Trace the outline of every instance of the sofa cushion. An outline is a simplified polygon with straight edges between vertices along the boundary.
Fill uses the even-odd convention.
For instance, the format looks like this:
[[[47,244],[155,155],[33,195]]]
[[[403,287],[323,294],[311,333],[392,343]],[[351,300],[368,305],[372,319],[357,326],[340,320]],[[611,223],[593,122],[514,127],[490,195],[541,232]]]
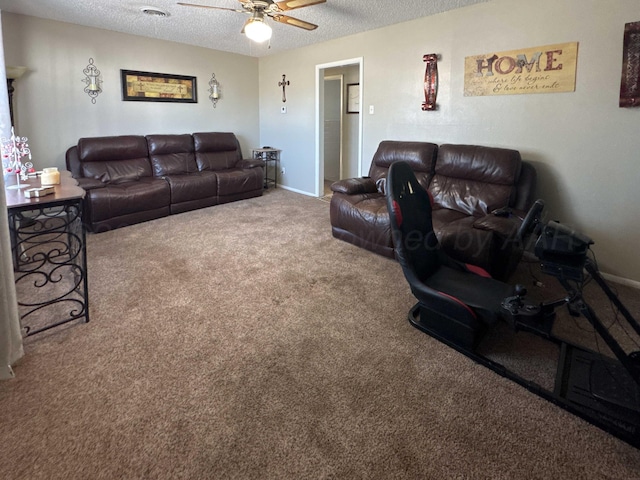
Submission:
[[[224,133],[215,132],[211,133],[193,133],[195,155],[197,166],[200,171],[207,170],[215,171],[234,168],[242,158],[239,144],[236,137],[233,133]]]
[[[159,177],[167,175],[186,174],[197,172],[198,170],[195,159],[194,147],[192,135],[187,134],[182,135],[150,135],[146,137],[151,162],[153,170],[153,175]]]
[[[193,174],[183,175],[168,175],[163,178],[168,181],[171,191],[171,204],[176,204],[194,200],[198,200],[217,196],[218,192],[217,183],[217,177],[215,173],[211,172],[198,172]]]
[[[88,198],[92,215],[91,221],[95,223],[112,218],[149,210],[153,210],[163,207],[168,207],[170,202],[169,184],[163,179],[148,177],[135,182],[108,185],[103,188],[88,190]]]
[[[433,195],[435,205],[441,207],[459,211],[468,215],[482,216],[497,208],[511,206],[516,196],[516,189],[521,167],[520,153],[515,150],[467,145],[442,145],[439,149],[433,177],[429,189]]]
[[[111,184],[116,184],[138,180],[143,177],[152,177],[151,166],[148,157],[147,143],[145,138],[141,136],[113,136],[107,137],[81,138],[78,143],[77,150],[78,159],[81,164],[81,172],[84,177],[97,179],[104,183]]]
[[[432,143],[424,142],[396,141],[381,141],[372,160],[369,175],[376,184],[382,178],[386,178],[389,166],[396,161],[406,161],[414,172],[419,181],[424,188],[427,188],[430,179],[433,172],[438,146]]]
[[[217,188],[218,196],[221,197],[249,192],[257,190],[262,190],[264,179],[262,173],[262,169],[245,169],[235,168],[222,171],[216,171],[215,174],[217,178]]]

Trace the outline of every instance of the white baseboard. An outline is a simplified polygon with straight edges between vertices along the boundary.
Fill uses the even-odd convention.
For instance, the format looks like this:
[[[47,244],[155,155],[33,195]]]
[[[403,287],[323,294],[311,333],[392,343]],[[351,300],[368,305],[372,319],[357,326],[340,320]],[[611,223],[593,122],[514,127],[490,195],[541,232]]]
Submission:
[[[282,189],[290,191],[308,196],[311,196],[317,198],[315,194],[309,192],[303,191],[286,186],[282,185],[278,185],[277,188],[282,188]]]
[[[608,281],[627,286],[640,290],[640,282],[622,277],[602,272],[600,272],[603,278]]]

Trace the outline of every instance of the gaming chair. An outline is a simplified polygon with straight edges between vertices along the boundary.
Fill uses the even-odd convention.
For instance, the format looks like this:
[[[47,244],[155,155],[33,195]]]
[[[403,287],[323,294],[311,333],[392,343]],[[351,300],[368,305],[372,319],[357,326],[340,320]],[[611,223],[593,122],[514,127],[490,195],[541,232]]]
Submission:
[[[454,260],[443,252],[433,230],[432,221],[432,201],[430,195],[418,182],[407,162],[397,161],[390,166],[386,183],[386,193],[395,253],[413,294],[419,301],[409,312],[409,320],[413,325],[444,342],[469,350],[474,349],[483,332],[500,318],[501,303],[505,298],[514,295],[514,287],[493,279],[481,268]]]

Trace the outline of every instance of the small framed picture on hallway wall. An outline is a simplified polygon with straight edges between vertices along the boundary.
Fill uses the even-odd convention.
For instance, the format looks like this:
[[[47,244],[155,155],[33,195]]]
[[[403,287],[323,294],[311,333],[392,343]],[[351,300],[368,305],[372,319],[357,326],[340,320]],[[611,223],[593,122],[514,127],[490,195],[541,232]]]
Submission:
[[[346,113],[360,113],[360,84],[347,84],[347,108]]]

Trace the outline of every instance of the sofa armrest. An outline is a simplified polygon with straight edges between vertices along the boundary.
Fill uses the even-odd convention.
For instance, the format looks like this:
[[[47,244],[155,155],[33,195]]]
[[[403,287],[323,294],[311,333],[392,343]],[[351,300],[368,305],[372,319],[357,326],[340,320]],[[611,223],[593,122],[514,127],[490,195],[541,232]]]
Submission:
[[[77,178],[78,185],[85,190],[90,190],[99,188],[103,188],[107,185],[100,180],[93,178],[87,178],[81,177],[83,178]]]
[[[492,214],[479,218],[473,223],[473,228],[485,231],[491,235],[492,239],[489,251],[491,258],[489,265],[490,269],[488,270],[494,278],[506,282],[517,266],[522,256],[523,250],[523,245],[517,234],[519,228],[522,222],[522,218],[523,212],[512,209],[509,216],[499,216]]]
[[[336,181],[331,185],[331,189],[333,192],[351,195],[355,194],[372,193],[377,192],[377,188],[373,179],[369,177],[361,177],[359,178],[353,178]]]
[[[241,168],[247,169],[261,167],[265,168],[265,162],[260,159],[256,159],[250,158],[248,159],[243,159],[238,162],[238,166]]]

